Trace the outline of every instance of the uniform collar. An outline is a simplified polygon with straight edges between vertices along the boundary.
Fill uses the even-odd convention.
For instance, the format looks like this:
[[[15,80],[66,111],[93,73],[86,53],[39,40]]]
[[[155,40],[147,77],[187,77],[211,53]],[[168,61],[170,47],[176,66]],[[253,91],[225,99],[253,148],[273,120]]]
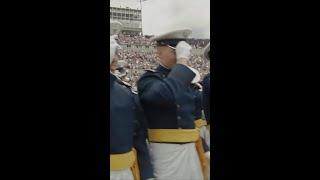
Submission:
[[[168,75],[169,74],[171,70],[167,68],[160,64],[157,68],[156,70],[162,73],[163,74]]]
[[[117,79],[115,75],[114,74],[110,72],[110,84],[114,83]]]

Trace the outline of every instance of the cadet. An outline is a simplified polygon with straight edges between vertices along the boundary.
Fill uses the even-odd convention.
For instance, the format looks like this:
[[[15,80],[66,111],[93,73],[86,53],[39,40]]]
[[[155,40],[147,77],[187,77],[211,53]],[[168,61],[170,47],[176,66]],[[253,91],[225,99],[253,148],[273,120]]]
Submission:
[[[195,125],[200,131],[200,136],[202,137],[203,141],[204,150],[206,153],[207,158],[210,160],[210,133],[206,127],[207,125],[207,121],[202,118],[203,107],[202,104],[202,85],[198,82],[200,82],[200,73],[195,69],[194,68],[194,72],[196,72],[196,76],[193,80],[191,86],[194,91],[195,97]]]
[[[202,83],[203,85],[203,105],[206,121],[210,124],[211,121],[210,116],[210,73],[206,75]],[[208,43],[204,50],[204,57],[208,60],[210,60],[211,55],[210,52],[210,43]]]
[[[117,56],[117,52],[120,47],[115,40],[115,36],[110,36],[110,65],[113,64],[110,68],[110,180],[144,180],[153,178],[153,172],[146,144],[146,126],[142,118],[143,117],[140,111],[138,97],[133,95],[131,91],[127,88],[128,84],[126,84],[121,81],[111,72],[115,70],[115,63],[119,57]]]
[[[132,86],[128,83],[121,80],[117,75],[113,74],[116,68],[112,68],[111,70],[112,74],[116,77],[116,82],[126,88],[130,91],[134,99],[134,114],[135,112],[134,121],[134,131],[133,142],[133,146],[137,152],[137,158],[140,172],[140,176],[141,180],[150,180],[154,178],[152,165],[150,161],[150,158],[148,149],[146,141],[147,139],[147,126],[146,121],[143,110],[140,103],[139,98],[136,91],[133,90]]]
[[[208,179],[210,179],[210,137],[210,133],[206,126],[207,126],[207,121],[202,118],[202,114],[203,110],[202,105],[202,85],[198,82],[200,82],[200,73],[196,70],[193,71],[196,72],[196,76],[193,80],[191,86],[194,90],[195,98],[195,122],[195,126],[199,129],[200,135],[201,139],[202,137],[203,148],[205,152],[205,154],[208,160]]]
[[[148,135],[150,146],[151,157],[154,167],[154,172],[156,179],[163,180],[173,179],[176,180],[200,180],[207,179],[207,160],[205,156],[199,132],[195,127],[194,121],[195,99],[191,86],[191,82],[195,76],[193,70],[188,67],[191,51],[191,46],[185,42],[186,38],[192,33],[190,29],[173,31],[156,37],[151,40],[157,41],[157,53],[160,59],[159,62],[160,64],[156,70],[149,70],[138,80],[138,91],[141,103],[147,119],[148,125]]]

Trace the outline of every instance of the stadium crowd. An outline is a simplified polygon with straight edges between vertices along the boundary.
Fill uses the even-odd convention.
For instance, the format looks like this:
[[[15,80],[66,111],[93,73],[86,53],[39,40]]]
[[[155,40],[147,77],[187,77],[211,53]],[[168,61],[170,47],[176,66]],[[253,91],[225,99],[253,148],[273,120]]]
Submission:
[[[134,88],[136,88],[136,83],[139,78],[145,71],[145,69],[155,69],[158,65],[157,56],[155,52],[155,44],[149,40],[152,36],[133,35],[119,34],[118,37],[119,44],[124,47],[120,52],[120,59],[121,59],[118,63],[119,68],[116,72],[122,80],[130,84]],[[192,67],[198,70],[201,76],[201,79],[210,72],[210,68],[209,61],[205,60],[201,53],[203,48],[206,46],[210,39],[188,39],[188,43],[194,48],[191,58],[190,62]],[[148,47],[148,50],[146,50],[141,46]]]

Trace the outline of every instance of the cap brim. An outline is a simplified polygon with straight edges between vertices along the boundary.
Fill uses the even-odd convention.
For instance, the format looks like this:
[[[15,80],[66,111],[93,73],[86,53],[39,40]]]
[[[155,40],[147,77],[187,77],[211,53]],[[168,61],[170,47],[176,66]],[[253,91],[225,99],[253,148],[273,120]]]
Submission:
[[[190,29],[184,29],[182,30],[177,30],[165,33],[166,34],[162,34],[154,37],[149,40],[153,41],[167,40],[178,39],[187,39],[190,35],[192,32],[192,30]]]

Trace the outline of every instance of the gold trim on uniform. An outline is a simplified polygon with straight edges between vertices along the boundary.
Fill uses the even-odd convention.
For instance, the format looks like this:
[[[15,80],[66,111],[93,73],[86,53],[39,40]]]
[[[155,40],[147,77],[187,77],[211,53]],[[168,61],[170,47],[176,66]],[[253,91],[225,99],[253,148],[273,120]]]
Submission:
[[[110,154],[110,171],[119,171],[131,168],[130,169],[132,172],[134,179],[135,180],[140,180],[140,172],[137,159],[137,153],[135,149],[134,148],[129,152],[121,154]]]
[[[110,154],[110,170],[115,171],[123,170],[132,167],[133,164],[136,159],[136,157],[133,150],[130,150],[132,151],[126,153],[120,154]]]
[[[196,127],[199,128],[204,127],[202,126],[207,126],[207,121],[202,119],[199,119],[194,122]]]
[[[204,180],[208,180],[208,161],[205,156],[205,153],[203,148],[202,139],[199,134],[199,130],[197,129],[148,129],[148,133],[149,139],[150,142],[154,142],[173,143],[180,143],[195,142],[195,146],[201,165]]]
[[[148,133],[149,141],[152,142],[158,142],[177,143],[196,142],[199,138],[200,136],[198,130],[196,129],[148,129]]]

